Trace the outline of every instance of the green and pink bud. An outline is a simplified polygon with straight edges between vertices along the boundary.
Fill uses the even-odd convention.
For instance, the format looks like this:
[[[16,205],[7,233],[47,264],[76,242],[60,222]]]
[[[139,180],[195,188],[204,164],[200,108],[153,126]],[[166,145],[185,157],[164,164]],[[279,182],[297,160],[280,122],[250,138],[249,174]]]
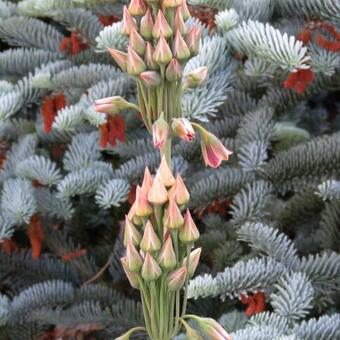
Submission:
[[[147,88],[160,86],[159,85],[161,84],[161,78],[160,74],[156,71],[147,71],[143,72],[139,75],[143,82]]]
[[[129,36],[132,29],[137,29],[137,26],[135,21],[129,12],[126,6],[124,6],[123,12],[123,16],[121,32],[124,35]]]
[[[193,243],[199,239],[200,234],[191,216],[189,209],[187,209],[184,218],[184,223],[179,233],[179,239],[184,243],[189,243],[189,244]]]
[[[182,319],[181,321],[185,328],[186,334],[186,338],[192,340],[203,340],[203,337],[195,330],[191,327],[190,327],[188,323],[187,323]]]
[[[181,267],[176,270],[168,275],[167,279],[167,283],[169,291],[179,291],[184,285],[187,275],[187,268],[185,267]]]
[[[110,114],[114,114],[126,109],[130,109],[132,108],[138,110],[139,110],[138,106],[125,100],[125,99],[119,96],[112,96],[114,97],[109,97],[100,99],[95,101],[95,110],[98,112],[102,112]]]
[[[155,176],[159,176],[163,184],[167,187],[171,187],[175,183],[175,179],[167,163],[165,156],[163,154],[160,165],[157,171],[157,175]]]
[[[194,70],[185,76],[184,75],[183,82],[183,89],[191,88],[195,88],[201,85],[206,78],[208,73],[208,68],[205,66],[201,67],[200,67]]]
[[[115,49],[109,48],[108,49],[108,50],[115,61],[120,68],[125,72],[127,71],[127,53]]]
[[[140,249],[141,249],[145,252],[152,252],[159,251],[161,247],[161,243],[150,221],[147,221],[144,232],[142,240],[140,244]]]
[[[125,273],[131,286],[136,289],[139,289],[139,274],[134,272],[131,272],[128,268],[128,261],[126,257],[122,257],[121,259],[121,263]]]
[[[133,242],[129,242],[127,246],[126,259],[127,257],[128,263],[128,269],[132,272],[139,272],[141,269],[143,264],[143,260],[141,256],[132,243]]]
[[[138,76],[138,75],[146,70],[146,66],[143,60],[133,49],[130,45],[128,48],[127,68],[127,70],[128,74],[136,76]]]
[[[129,219],[128,216],[125,216],[125,221],[124,238],[123,242],[125,247],[127,247],[127,246],[130,241],[133,245],[138,246],[140,243],[142,239],[142,237],[140,233],[137,229]]]
[[[173,53],[175,57],[176,58],[181,61],[183,61],[187,60],[190,56],[190,51],[183,38],[180,32],[178,31],[177,30],[173,44]]]
[[[174,21],[174,26],[175,30],[177,30],[183,35],[185,35],[187,31],[187,28],[183,19],[180,8],[177,8],[176,11]]]
[[[152,128],[152,134],[154,147],[160,149],[164,147],[167,141],[169,134],[169,126],[165,119],[164,120],[164,116],[163,112],[162,112],[158,119],[153,123]]]
[[[151,40],[153,38],[152,33],[153,28],[154,24],[151,12],[150,13],[150,9],[147,9],[146,13],[141,19],[140,26],[140,30],[139,30],[142,37],[147,40]]]
[[[187,142],[192,142],[192,141],[195,137],[195,132],[193,127],[189,120],[186,118],[173,118],[171,127],[172,127],[173,132],[179,137]]]
[[[198,323],[201,330],[202,334],[206,336],[210,339],[223,340],[232,340],[232,338],[218,322],[211,318],[201,318],[197,317],[193,319],[198,322]]]
[[[189,257],[188,272],[188,273],[190,279],[194,274],[196,270],[199,263],[202,248],[197,248],[191,252]],[[184,266],[187,266],[187,257],[185,257],[182,262]]]
[[[166,38],[170,38],[173,34],[173,32],[164,15],[162,11],[160,10],[159,10],[156,18],[154,26],[152,32],[153,37],[157,39],[158,39],[162,36]]]
[[[158,70],[159,69],[159,65],[154,61],[153,56],[155,51],[151,43],[147,41],[146,45],[146,49],[144,59],[148,69],[154,70]]]
[[[180,175],[177,175],[175,184],[173,186],[170,190],[168,196],[169,194],[169,199],[174,199],[179,206],[182,206],[188,203],[190,198],[190,195]]]
[[[144,193],[148,194],[149,191],[153,183],[153,178],[148,168],[149,167],[146,167],[144,173],[143,181],[142,184],[141,188]]]
[[[145,256],[144,262],[142,268],[141,274],[143,279],[146,281],[152,281],[156,280],[161,276],[162,272],[160,267],[156,261],[153,257],[148,251]]]
[[[166,71],[166,79],[171,82],[177,81],[181,80],[182,76],[182,68],[179,62],[174,58],[172,58],[170,62],[167,66]]]
[[[139,34],[135,29],[131,29],[130,40],[130,45],[133,49],[135,51],[141,56],[143,56],[145,52],[146,44],[142,37]]]
[[[169,63],[173,56],[170,48],[162,34],[156,46],[156,48],[153,54],[153,60],[157,63],[161,65],[163,65]]]
[[[133,16],[142,16],[146,13],[147,9],[147,6],[144,0],[131,0],[130,4],[128,8],[129,13]]]
[[[197,55],[199,51],[201,38],[201,32],[200,28],[196,26],[192,26],[188,31],[186,37],[186,42],[188,47],[190,51],[193,56]]]
[[[140,217],[146,217],[150,215],[153,211],[153,209],[148,200],[147,195],[147,194],[141,187],[137,186],[136,191],[135,210],[135,214]]]
[[[158,259],[158,261],[162,267],[168,270],[174,269],[177,263],[176,259],[176,255],[173,246],[172,239],[171,237],[167,237],[160,252]]]
[[[184,0],[163,0],[162,5],[166,8],[172,8],[180,6]]]
[[[154,179],[151,187],[148,193],[148,201],[153,204],[156,205],[161,205],[165,204],[168,200],[168,192],[160,177],[160,175],[156,175]]]
[[[177,205],[174,199],[173,199],[169,201],[169,204],[164,216],[165,227],[171,230],[177,230],[181,228],[183,226],[184,220],[180,210]]]
[[[188,20],[191,16],[189,9],[185,0],[183,0],[182,3],[179,8],[183,19],[184,21]]]
[[[196,123],[194,126],[199,128],[201,136],[201,145],[202,153],[205,165],[215,168],[219,167],[222,161],[226,161],[233,152],[227,149],[226,149],[220,140],[214,135]]]

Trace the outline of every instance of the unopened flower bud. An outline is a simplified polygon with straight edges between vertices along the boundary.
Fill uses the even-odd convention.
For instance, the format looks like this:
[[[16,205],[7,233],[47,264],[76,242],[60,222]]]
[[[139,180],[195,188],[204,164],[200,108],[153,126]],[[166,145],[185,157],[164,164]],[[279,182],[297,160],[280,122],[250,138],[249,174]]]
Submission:
[[[182,68],[179,62],[174,58],[172,58],[166,69],[166,79],[169,81],[177,81],[181,80],[182,76]]]
[[[149,42],[147,42],[146,45],[146,49],[144,59],[146,64],[148,68],[149,69],[153,70],[157,70],[159,69],[159,65],[155,62],[153,58],[154,52],[155,51],[151,43]]]
[[[156,87],[160,85],[161,83],[161,78],[160,74],[156,71],[145,71],[140,74],[140,78],[142,79],[144,83],[147,88],[152,87]]]
[[[151,254],[147,252],[145,256],[145,257],[141,273],[144,280],[147,281],[152,281],[156,280],[161,276],[162,272],[160,267],[156,261],[152,256]]]
[[[145,15],[141,18],[140,27],[140,33],[143,38],[147,40],[151,40],[153,38],[152,33],[152,31],[154,24],[151,12],[150,13],[150,9],[147,9],[147,11]]]
[[[180,8],[177,8],[176,11],[174,21],[174,28],[179,31],[182,35],[185,35],[187,30],[187,28],[184,22],[181,12]]]
[[[121,263],[125,273],[131,286],[136,289],[139,289],[139,274],[132,272],[128,269],[128,261],[126,257],[122,257],[121,259]]]
[[[232,338],[224,329],[218,322],[211,318],[207,318],[195,317],[194,320],[196,320],[198,323],[201,330],[202,334],[206,336],[210,339],[228,340],[232,340]]]
[[[137,26],[135,21],[129,12],[126,6],[124,6],[123,12],[123,16],[121,32],[124,35],[130,36],[131,29],[137,29]]]
[[[149,191],[153,183],[153,177],[152,177],[150,172],[148,168],[149,167],[146,167],[144,173],[143,181],[142,184],[141,189],[142,189],[144,193],[148,194]]]
[[[125,220],[124,239],[124,246],[127,247],[128,243],[131,242],[136,246],[140,244],[142,237],[140,233],[129,219],[128,216],[125,216]]]
[[[147,198],[147,194],[140,188],[142,187],[137,186],[136,191],[135,210],[135,214],[138,216],[142,217],[146,217],[150,215],[153,211],[153,209],[151,205],[149,203]]]
[[[181,61],[183,61],[187,60],[190,56],[190,51],[183,38],[180,32],[178,31],[177,30],[173,44],[173,53],[176,58]]]
[[[167,64],[172,58],[172,53],[170,48],[164,37],[161,35],[154,52],[153,57],[154,61],[158,63],[159,64]]]
[[[164,216],[165,220],[165,227],[171,230],[173,230],[181,228],[184,222],[184,220],[178,207],[175,201],[173,199],[169,201],[169,205],[166,211]]]
[[[125,99],[119,96],[112,96],[114,97],[109,97],[100,99],[95,101],[95,109],[97,112],[114,113],[118,113],[123,110],[133,108],[137,110],[139,110],[138,106],[125,100]]]
[[[189,49],[192,55],[194,56],[198,54],[200,46],[201,35],[201,31],[199,27],[193,26],[188,30],[186,37],[186,42]]]
[[[133,50],[131,46],[128,47],[128,51],[127,70],[128,74],[137,76],[138,75],[146,70],[146,66],[144,62],[138,54]]]
[[[156,18],[154,26],[152,32],[153,37],[157,39],[158,39],[162,36],[166,38],[170,38],[173,34],[172,30],[167,21],[162,11],[160,10],[159,10]]]
[[[180,6],[184,0],[163,0],[163,2],[162,3],[165,8],[171,8]]]
[[[145,14],[147,10],[147,6],[144,0],[131,0],[130,4],[128,8],[129,12],[132,16],[141,16]]]
[[[179,239],[184,243],[193,243],[198,240],[200,234],[191,216],[189,209],[187,209],[184,218],[184,224],[179,233]]]
[[[138,272],[141,270],[143,263],[142,257],[140,255],[132,243],[133,242],[129,242],[127,246],[127,253],[128,267],[130,271],[134,272]]]
[[[195,137],[195,132],[193,127],[190,122],[187,118],[173,118],[171,128],[172,126],[172,129],[175,134],[176,135],[181,138],[187,142],[191,142]]]
[[[140,55],[143,56],[145,52],[146,44],[142,37],[139,34],[135,29],[131,29],[130,38],[130,45],[133,49],[135,51]]]
[[[173,186],[170,190],[168,195],[170,199],[174,199],[179,206],[180,206],[184,205],[188,203],[190,198],[190,195],[180,175],[177,175],[175,184]]]
[[[157,171],[157,175],[159,175],[162,182],[166,187],[170,187],[175,183],[175,179],[172,173],[172,172],[168,166],[165,156],[163,154],[160,165]]]
[[[156,205],[160,205],[165,204],[168,200],[168,193],[164,185],[161,180],[160,176],[156,175],[153,182],[151,187],[148,193],[148,198],[149,202]]]
[[[216,168],[220,165],[223,160],[228,160],[230,155],[233,153],[230,150],[226,149],[220,140],[214,135],[196,123],[195,125],[199,128],[201,136],[201,146],[204,162],[206,166],[210,166]]]
[[[153,227],[150,221],[149,220],[146,224],[142,240],[140,244],[140,249],[141,249],[146,252],[152,252],[160,250],[161,247],[161,243],[156,233],[155,232]]]
[[[152,128],[152,134],[154,147],[159,149],[163,148],[167,141],[169,134],[169,126],[165,119],[164,120],[164,116],[163,112],[162,112],[158,119],[153,123]]]
[[[202,84],[206,77],[208,72],[208,70],[206,66],[202,66],[204,67],[200,67],[194,70],[185,76],[183,78],[183,89],[189,88],[193,88],[197,87]]]
[[[202,248],[198,248],[194,250],[190,253],[188,271],[189,278],[191,278],[195,272],[197,267],[199,263],[200,256],[201,254]],[[187,266],[187,257],[185,257],[182,262],[183,266]]]
[[[129,220],[133,222],[136,225],[140,225],[142,224],[142,220],[141,217],[137,216],[135,212],[135,202],[134,202],[131,207],[129,211],[127,216]]]
[[[108,50],[115,61],[121,69],[125,72],[126,72],[127,68],[127,53],[119,51],[114,49],[108,48]]]
[[[169,270],[173,269],[176,265],[177,264],[176,257],[173,246],[171,237],[168,237],[164,243],[159,255],[158,260],[161,266],[162,267],[168,270]]]
[[[184,326],[186,331],[186,335],[187,339],[194,340],[203,340],[203,337],[195,330],[191,327],[190,327],[188,323],[186,323],[182,318],[181,322],[182,322]]]
[[[191,15],[186,2],[187,1],[183,0],[182,3],[179,8],[181,12],[182,17],[184,21],[188,20],[191,16]]]
[[[185,282],[187,274],[187,270],[186,267],[181,267],[176,270],[168,275],[167,279],[167,283],[169,291],[176,291],[180,290],[183,286]]]

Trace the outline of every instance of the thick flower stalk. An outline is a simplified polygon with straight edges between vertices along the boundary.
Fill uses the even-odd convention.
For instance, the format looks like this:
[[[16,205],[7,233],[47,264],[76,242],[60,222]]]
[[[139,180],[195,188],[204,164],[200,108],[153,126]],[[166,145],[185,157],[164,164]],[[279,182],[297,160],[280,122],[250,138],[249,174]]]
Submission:
[[[198,124],[190,121],[183,116],[181,102],[183,92],[201,85],[208,75],[208,67],[202,66],[183,76],[183,71],[188,60],[199,53],[201,34],[199,27],[187,27],[186,22],[190,14],[185,0],[158,0],[154,1],[132,0],[129,6],[124,8],[121,28],[123,34],[129,36],[129,45],[126,52],[113,49],[108,49],[111,55],[122,70],[135,78],[137,90],[137,105],[126,101],[120,97],[105,98],[97,101],[95,107],[97,111],[113,116],[126,109],[134,109],[139,111],[146,127],[153,139],[154,147],[159,149],[161,154],[161,163],[154,178],[146,168],[142,185],[137,187],[135,200],[126,218],[124,240],[127,255],[121,259],[122,266],[132,287],[140,290],[145,322],[145,329],[152,340],[169,340],[184,328],[188,336],[195,333],[185,320],[193,317],[186,314],[188,280],[192,277],[198,264],[201,250],[192,248],[199,237],[199,232],[186,206],[191,198],[181,176],[175,177],[171,170],[171,143],[174,135],[190,143],[196,136],[195,127],[201,138],[202,155],[206,166],[217,167],[232,154],[217,138]],[[217,339],[230,339],[217,323],[205,322],[202,318],[201,327],[202,335],[217,333]],[[136,327],[118,339],[128,339],[132,333],[144,328]],[[201,336],[197,332],[197,340]],[[195,316],[196,321],[201,318]]]

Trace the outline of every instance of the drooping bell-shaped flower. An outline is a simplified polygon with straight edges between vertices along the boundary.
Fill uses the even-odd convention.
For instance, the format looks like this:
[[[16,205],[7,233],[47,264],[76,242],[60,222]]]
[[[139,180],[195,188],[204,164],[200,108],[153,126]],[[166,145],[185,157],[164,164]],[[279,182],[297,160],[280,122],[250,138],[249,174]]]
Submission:
[[[149,220],[146,224],[142,240],[140,244],[140,249],[141,249],[146,252],[152,252],[160,250],[161,246],[161,243],[150,221]]]
[[[133,16],[141,16],[145,14],[147,10],[147,6],[144,0],[131,0],[128,9],[129,13]]]
[[[155,61],[153,57],[155,51],[151,43],[150,42],[146,42],[146,49],[144,59],[148,69],[154,70],[158,70],[159,68],[159,66]]]
[[[206,66],[204,66],[196,69],[191,72],[183,77],[183,87],[184,89],[189,88],[195,88],[201,85],[205,79],[208,73],[208,70]]]
[[[165,186],[162,182],[160,176],[157,174],[155,177],[151,187],[148,193],[148,198],[149,202],[156,205],[160,205],[165,204],[168,200],[168,193]]]
[[[150,215],[153,211],[153,209],[151,205],[149,203],[146,192],[145,192],[140,188],[142,187],[137,186],[136,191],[135,210],[135,214],[140,217],[146,217]]]
[[[160,85],[161,83],[161,78],[160,74],[156,71],[147,71],[143,72],[139,75],[142,80],[147,88],[152,87],[156,87]]]
[[[116,49],[108,48],[108,50],[115,61],[124,72],[128,71],[127,70],[127,53],[117,50]]]
[[[130,38],[130,45],[133,49],[135,51],[141,56],[143,56],[145,52],[146,44],[142,37],[140,35],[135,29],[131,29]]]
[[[162,182],[166,187],[170,187],[175,183],[175,179],[167,163],[165,156],[163,154],[160,165],[157,171],[157,176],[160,176],[160,178]]]
[[[175,268],[176,264],[177,264],[175,251],[174,250],[172,241],[171,237],[168,237],[164,243],[158,257],[158,261],[162,267],[168,270]]]
[[[139,30],[142,37],[147,40],[151,40],[153,38],[152,33],[152,31],[154,24],[153,20],[152,15],[149,8],[148,8],[145,15],[141,18],[140,24],[140,28]]]
[[[133,49],[130,45],[128,48],[128,49],[127,70],[128,74],[136,76],[138,75],[146,70],[146,66],[143,60]]]
[[[169,201],[169,205],[165,213],[164,220],[165,227],[171,230],[174,230],[179,229],[183,226],[184,220],[179,208],[178,207],[174,199],[173,199]]]
[[[121,259],[121,263],[125,273],[131,286],[136,289],[139,289],[139,274],[132,272],[128,269],[128,261],[126,257],[122,257]]]
[[[137,29],[137,26],[135,21],[129,12],[127,7],[125,6],[124,5],[123,12],[123,17],[121,31],[122,34],[128,36],[130,35],[131,29]]]
[[[183,35],[185,35],[187,32],[187,28],[183,19],[180,8],[177,8],[176,11],[174,21],[174,26],[175,30],[177,30]]]
[[[169,199],[173,199],[176,201],[177,205],[181,206],[186,204],[189,202],[190,196],[190,195],[183,181],[182,177],[178,174],[176,178],[176,182],[175,183],[170,190],[168,195]]]
[[[167,66],[166,71],[166,79],[171,82],[181,80],[182,76],[182,68],[180,64],[177,60],[176,58],[172,58],[170,62]]]
[[[132,244],[137,246],[140,244],[142,237],[140,233],[137,229],[129,219],[128,216],[125,216],[125,220],[124,239],[124,246],[127,247],[128,243],[131,242],[132,242]]]
[[[154,61],[158,63],[159,64],[165,64],[169,63],[173,56],[170,48],[164,37],[161,35],[159,40],[156,46],[153,56]]]
[[[173,34],[173,32],[164,15],[162,11],[160,10],[159,10],[156,18],[154,26],[152,32],[153,37],[157,39],[158,39],[162,36],[166,38],[170,38]]]
[[[193,56],[197,55],[199,51],[200,45],[201,36],[201,32],[200,28],[196,26],[192,26],[188,31],[186,37],[186,42],[189,49],[192,55]]]
[[[113,113],[118,113],[123,110],[133,108],[137,110],[139,110],[138,106],[125,100],[125,99],[119,96],[112,96],[114,97],[109,97],[96,100],[95,103],[95,110],[98,112],[110,113],[115,114]]]
[[[128,262],[128,267],[130,271],[135,272],[139,272],[141,269],[143,264],[143,260],[141,256],[132,243],[133,242],[129,242],[127,246],[127,251],[126,255]]]
[[[198,265],[202,249],[203,248],[198,248],[194,250],[190,253],[188,271],[189,278],[191,278],[195,272]],[[187,265],[187,258],[186,256],[183,260],[182,264],[185,266]]]
[[[153,123],[152,128],[152,134],[154,147],[160,149],[164,147],[167,141],[169,134],[169,126],[165,119],[164,118],[164,113],[162,112],[158,119]]]
[[[198,323],[201,330],[202,334],[206,336],[210,339],[228,340],[232,340],[232,338],[218,322],[211,318],[203,318],[195,317],[194,320],[196,320]]]
[[[228,160],[230,155],[232,154],[232,151],[226,149],[220,140],[214,135],[208,131],[201,127],[200,126],[201,141],[201,145],[202,153],[205,165],[211,167],[216,168],[220,165],[223,160]]]
[[[171,127],[172,127],[173,132],[179,137],[187,142],[191,142],[195,137],[195,133],[194,129],[192,125],[188,119],[183,117],[184,118],[173,118]]]
[[[162,272],[160,267],[156,261],[153,257],[148,251],[145,256],[141,274],[143,279],[146,281],[152,281],[156,280],[161,276]]]
[[[173,44],[173,53],[175,57],[176,58],[181,61],[183,61],[187,60],[190,56],[190,51],[183,38],[180,32],[178,31],[177,30]]]
[[[179,233],[179,239],[184,243],[193,243],[198,240],[200,234],[191,216],[189,209],[187,209],[184,218],[184,224]]]
[[[169,291],[176,291],[180,290],[183,286],[185,282],[187,274],[187,268],[185,267],[181,267],[176,270],[168,275],[167,280],[167,284]]]

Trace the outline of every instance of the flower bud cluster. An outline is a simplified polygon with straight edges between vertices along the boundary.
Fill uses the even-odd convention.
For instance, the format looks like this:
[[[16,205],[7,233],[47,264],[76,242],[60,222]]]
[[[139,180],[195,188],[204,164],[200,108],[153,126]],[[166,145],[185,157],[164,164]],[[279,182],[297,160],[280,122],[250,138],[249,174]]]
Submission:
[[[199,237],[199,232],[186,206],[189,201],[190,195],[180,175],[175,178],[163,157],[159,168],[154,178],[146,167],[142,185],[137,187],[135,201],[126,217],[124,236],[124,245],[126,249],[126,256],[121,259],[122,264],[130,284],[135,288],[140,288],[141,282],[150,282],[162,278],[166,280],[168,291],[178,291],[183,287],[187,279],[192,277],[198,264],[201,251],[200,247],[192,251],[190,250]]]

